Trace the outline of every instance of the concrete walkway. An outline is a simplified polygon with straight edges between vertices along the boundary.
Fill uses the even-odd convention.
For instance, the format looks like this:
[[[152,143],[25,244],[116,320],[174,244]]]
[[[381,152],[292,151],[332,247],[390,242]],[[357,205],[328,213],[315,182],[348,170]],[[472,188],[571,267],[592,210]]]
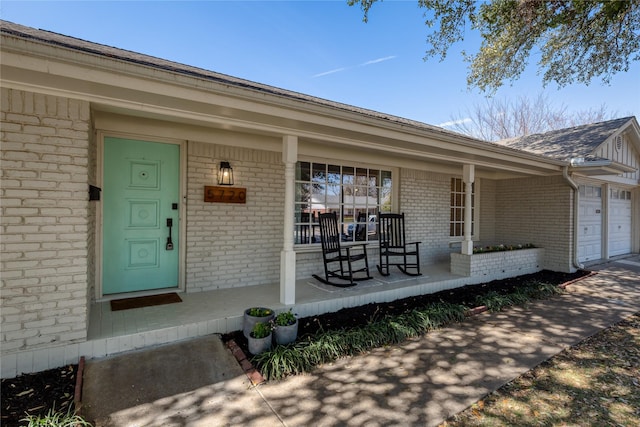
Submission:
[[[433,332],[400,345],[377,349],[365,355],[342,359],[333,364],[322,366],[312,374],[297,376],[253,387],[238,364],[216,336],[88,362],[85,367],[82,414],[99,426],[437,426],[449,416],[466,408],[492,391],[566,348],[631,315],[640,311],[640,256],[635,256],[593,267],[599,273],[570,285],[567,294],[496,314],[484,313],[473,317],[462,323]]]

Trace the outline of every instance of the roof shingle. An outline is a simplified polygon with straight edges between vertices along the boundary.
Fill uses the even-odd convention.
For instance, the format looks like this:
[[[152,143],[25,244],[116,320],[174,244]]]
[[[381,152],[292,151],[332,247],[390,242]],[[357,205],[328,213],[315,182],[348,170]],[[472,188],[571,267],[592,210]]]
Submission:
[[[579,157],[593,160],[592,154],[594,150],[604,142],[619,129],[634,117],[625,117],[617,119],[547,132],[543,134],[534,134],[512,139],[500,141],[498,143],[512,148],[542,155],[559,160],[568,161],[572,158]]]

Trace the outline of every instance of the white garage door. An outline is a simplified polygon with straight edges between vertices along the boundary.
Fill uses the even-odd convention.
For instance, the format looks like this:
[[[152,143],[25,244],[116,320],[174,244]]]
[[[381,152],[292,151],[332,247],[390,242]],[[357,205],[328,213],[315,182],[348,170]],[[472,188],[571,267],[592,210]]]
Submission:
[[[598,259],[602,258],[602,196],[600,187],[581,185],[579,188],[580,194],[578,228],[578,260],[581,262]]]
[[[609,214],[609,236],[608,240],[609,256],[621,255],[631,253],[631,224],[632,220],[631,209],[631,192],[619,189],[610,189]]]

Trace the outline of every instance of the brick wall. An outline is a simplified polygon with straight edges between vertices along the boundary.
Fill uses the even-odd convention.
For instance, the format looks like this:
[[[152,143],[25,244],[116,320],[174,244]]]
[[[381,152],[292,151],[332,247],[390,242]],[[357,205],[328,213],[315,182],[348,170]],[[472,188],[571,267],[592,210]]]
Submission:
[[[495,210],[496,204],[496,181],[485,179],[478,180],[479,195],[478,199],[479,207],[479,215],[478,242],[473,245],[480,246],[490,245],[495,243],[496,224]]]
[[[421,262],[427,263],[432,262],[448,262],[451,249],[449,245],[450,193],[450,175],[440,174],[408,169],[401,169],[400,211],[405,213],[405,217],[408,241],[421,241],[420,250]]]
[[[463,276],[471,276],[484,281],[488,281],[502,279],[536,272],[542,270],[542,262],[544,254],[544,248],[534,248],[500,252],[494,252],[470,255],[455,253],[451,253],[451,272]]]
[[[571,253],[573,232],[571,222],[573,214],[572,191],[560,175],[556,177],[543,177],[498,181],[496,185],[496,228],[495,237],[496,243],[511,244],[519,244],[530,243],[545,249],[543,262],[544,268],[559,271],[572,271]]]
[[[87,185],[90,120],[89,103],[82,101],[1,88],[1,166],[2,171],[1,194],[2,257],[0,261],[2,320],[1,345],[3,354],[27,348],[47,347],[54,343],[69,343],[85,340],[87,331],[88,209]]]
[[[186,247],[186,290],[190,292],[273,283],[279,283],[280,253],[283,245],[284,185],[284,166],[281,159],[281,153],[194,142],[188,142],[188,189]],[[246,204],[207,203],[203,201],[205,185],[217,185],[217,171],[220,161],[229,161],[234,171],[235,186],[247,188]]]

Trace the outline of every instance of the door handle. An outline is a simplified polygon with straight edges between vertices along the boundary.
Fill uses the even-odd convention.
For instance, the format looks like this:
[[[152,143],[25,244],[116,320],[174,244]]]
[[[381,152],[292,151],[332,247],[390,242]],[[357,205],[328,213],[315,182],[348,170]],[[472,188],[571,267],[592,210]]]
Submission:
[[[166,250],[173,250],[172,235],[173,218],[167,218],[166,222],[167,226],[169,229],[169,235],[167,238],[166,246]]]

